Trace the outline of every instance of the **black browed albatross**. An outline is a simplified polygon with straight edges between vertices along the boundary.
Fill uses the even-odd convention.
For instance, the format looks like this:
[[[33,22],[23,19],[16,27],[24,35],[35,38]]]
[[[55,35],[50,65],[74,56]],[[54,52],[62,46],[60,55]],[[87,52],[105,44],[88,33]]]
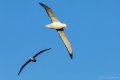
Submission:
[[[18,74],[19,77],[19,75],[22,70],[28,63],[32,61],[32,62],[36,62],[38,60],[35,59],[39,54],[43,52],[51,49],[52,48],[48,48],[48,49],[43,50],[39,52],[32,57],[30,57],[30,58],[21,68]]]
[[[49,28],[57,30],[57,31],[59,35],[66,47],[68,51],[71,58],[72,60],[72,49],[70,43],[67,38],[64,32],[63,28],[67,28],[67,25],[63,23],[60,22],[55,16],[51,9],[52,8],[50,8],[47,6],[41,3],[39,3],[46,11],[52,22],[52,23],[45,26],[48,28]]]

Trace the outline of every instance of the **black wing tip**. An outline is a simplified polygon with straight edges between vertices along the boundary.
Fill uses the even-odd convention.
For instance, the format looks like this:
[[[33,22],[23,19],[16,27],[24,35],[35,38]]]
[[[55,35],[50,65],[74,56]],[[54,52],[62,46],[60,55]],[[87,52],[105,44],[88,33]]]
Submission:
[[[70,55],[71,59],[73,59],[73,55],[71,53]]]
[[[48,50],[49,50],[53,48],[48,48]]]
[[[44,51],[49,50],[53,48],[49,48]]]
[[[40,6],[41,5],[43,4],[39,2]]]
[[[43,4],[39,2],[39,4],[43,6],[45,4]]]
[[[20,75],[21,71],[18,73],[18,77]]]

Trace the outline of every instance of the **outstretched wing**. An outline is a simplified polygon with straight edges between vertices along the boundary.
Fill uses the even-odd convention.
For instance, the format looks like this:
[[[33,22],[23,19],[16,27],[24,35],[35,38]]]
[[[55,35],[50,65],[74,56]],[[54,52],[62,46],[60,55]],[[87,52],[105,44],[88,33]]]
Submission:
[[[19,75],[22,70],[31,60],[29,59],[21,68],[18,74],[18,77]]]
[[[48,48],[48,49],[43,50],[39,52],[35,55],[32,57],[36,58],[39,54],[43,52],[51,49],[52,48]]]
[[[51,9],[47,6],[41,3],[39,3],[46,11],[52,22],[59,22],[59,21],[55,16]]]
[[[65,34],[63,29],[57,29],[57,31],[59,34],[59,35],[61,38],[67,49],[72,60],[72,55],[73,57],[72,53],[72,49],[70,43],[67,38]]]

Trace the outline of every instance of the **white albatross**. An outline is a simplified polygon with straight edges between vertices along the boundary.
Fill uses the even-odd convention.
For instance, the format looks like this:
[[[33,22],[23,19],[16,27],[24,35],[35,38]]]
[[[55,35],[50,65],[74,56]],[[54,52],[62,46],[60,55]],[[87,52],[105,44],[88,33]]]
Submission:
[[[43,52],[51,49],[52,48],[48,48],[48,49],[43,50],[39,52],[32,57],[30,57],[30,58],[21,68],[18,74],[19,77],[19,75],[22,70],[28,63],[32,61],[32,62],[36,62],[38,60],[35,59],[39,54]]]
[[[62,23],[56,18],[51,9],[47,6],[41,3],[39,3],[46,11],[52,22],[52,23],[45,26],[48,28],[49,28],[57,30],[57,31],[59,35],[66,47],[68,51],[71,58],[72,60],[72,49],[70,43],[67,38],[64,32],[63,28],[67,28],[67,25],[63,23]]]

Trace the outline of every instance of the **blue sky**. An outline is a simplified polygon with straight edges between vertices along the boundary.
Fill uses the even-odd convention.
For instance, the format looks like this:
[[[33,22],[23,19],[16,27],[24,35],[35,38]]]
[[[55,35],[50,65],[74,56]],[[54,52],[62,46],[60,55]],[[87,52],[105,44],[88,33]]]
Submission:
[[[70,1],[64,0],[26,0],[1,0],[0,3],[0,58],[0,80],[102,80],[111,79],[120,80],[120,0],[73,0],[68,0]],[[66,34],[68,38],[71,43],[73,50],[73,59],[71,60],[65,46],[64,45],[59,37],[57,31],[45,28],[45,25],[51,23],[51,22],[44,9],[39,5],[39,1],[40,2],[48,6],[52,9],[54,13],[60,21],[67,24],[69,30],[64,29]],[[24,63],[28,60],[30,56],[32,56],[41,50],[48,48],[52,48],[52,49],[43,53],[36,58],[38,62],[28,64],[23,70],[19,76],[17,76],[19,70]]]

